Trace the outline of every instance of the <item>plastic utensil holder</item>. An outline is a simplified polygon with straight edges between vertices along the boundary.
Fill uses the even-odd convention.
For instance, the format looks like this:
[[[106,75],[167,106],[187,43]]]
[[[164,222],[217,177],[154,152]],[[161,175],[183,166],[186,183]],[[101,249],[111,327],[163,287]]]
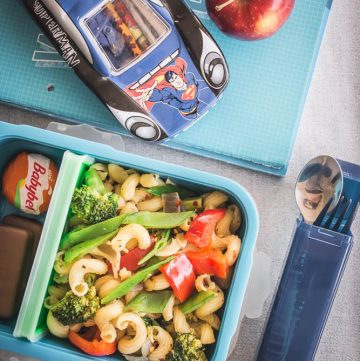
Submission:
[[[298,219],[293,239],[288,256],[273,304],[271,312],[257,356],[257,361],[311,361],[314,357],[343,273],[353,244],[353,239],[351,235],[342,234],[304,223],[302,220]]]

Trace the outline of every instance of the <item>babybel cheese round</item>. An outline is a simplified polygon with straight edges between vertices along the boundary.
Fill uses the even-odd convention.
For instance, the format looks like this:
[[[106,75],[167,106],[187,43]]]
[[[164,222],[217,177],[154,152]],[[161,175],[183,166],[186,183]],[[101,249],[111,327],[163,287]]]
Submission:
[[[2,188],[5,198],[13,205],[26,213],[37,215],[46,211],[48,208],[53,191],[56,182],[58,171],[54,162],[41,154],[22,152],[15,157],[7,166],[3,175],[2,182]]]

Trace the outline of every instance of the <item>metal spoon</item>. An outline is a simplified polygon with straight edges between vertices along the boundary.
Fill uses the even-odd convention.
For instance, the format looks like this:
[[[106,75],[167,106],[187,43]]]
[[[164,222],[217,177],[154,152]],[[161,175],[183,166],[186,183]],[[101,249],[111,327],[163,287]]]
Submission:
[[[343,188],[343,174],[340,166],[336,159],[330,156],[322,155],[324,156],[318,156],[307,163],[300,173],[296,183],[295,192],[296,201],[299,209],[304,219],[305,223],[312,224],[315,222],[322,210],[327,206],[327,213],[332,211],[339,201]]]

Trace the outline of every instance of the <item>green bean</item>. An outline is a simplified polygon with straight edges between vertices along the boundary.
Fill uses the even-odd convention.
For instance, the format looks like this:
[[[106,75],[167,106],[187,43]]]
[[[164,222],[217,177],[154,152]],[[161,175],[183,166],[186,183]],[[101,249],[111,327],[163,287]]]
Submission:
[[[191,313],[202,306],[210,300],[215,297],[215,293],[211,291],[202,291],[193,295],[187,300],[179,306],[180,310],[185,314]]]
[[[117,233],[117,229],[116,231],[88,240],[74,246],[74,247],[70,248],[65,252],[64,259],[66,263],[71,263],[74,259],[82,257],[88,253],[93,249],[101,245],[107,241],[108,240],[114,238]]]
[[[135,286],[141,282],[150,274],[161,267],[162,265],[167,263],[174,259],[174,257],[170,257],[150,266],[143,269],[134,274],[129,278],[124,281],[120,284],[100,301],[102,304],[106,304],[114,300],[122,297],[132,290]]]
[[[114,231],[118,229],[129,214],[124,214],[98,223],[93,225],[91,225],[81,229],[72,231],[66,234],[62,239],[60,243],[60,251],[69,248],[69,247],[89,239],[93,239]]]
[[[156,242],[153,249],[141,259],[138,263],[138,265],[142,265],[154,256],[156,256],[157,253],[166,246],[170,236],[170,229],[168,229],[164,231],[160,240],[156,241]]]
[[[127,216],[123,223],[125,224],[136,223],[142,225],[147,228],[168,229],[177,227],[181,225],[189,218],[193,215],[194,211],[175,213],[152,212],[148,212],[140,212],[131,214]]]

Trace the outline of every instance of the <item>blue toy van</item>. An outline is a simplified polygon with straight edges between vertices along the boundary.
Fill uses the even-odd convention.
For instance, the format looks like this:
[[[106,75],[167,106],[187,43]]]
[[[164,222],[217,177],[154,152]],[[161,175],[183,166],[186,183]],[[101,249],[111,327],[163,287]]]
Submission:
[[[191,125],[208,111],[215,104],[228,83],[229,71],[223,54],[211,36],[192,12],[181,0],[24,0],[25,4],[45,33],[52,41],[66,62],[77,74],[97,95],[125,128],[139,138],[149,141],[160,141],[174,136]]]

